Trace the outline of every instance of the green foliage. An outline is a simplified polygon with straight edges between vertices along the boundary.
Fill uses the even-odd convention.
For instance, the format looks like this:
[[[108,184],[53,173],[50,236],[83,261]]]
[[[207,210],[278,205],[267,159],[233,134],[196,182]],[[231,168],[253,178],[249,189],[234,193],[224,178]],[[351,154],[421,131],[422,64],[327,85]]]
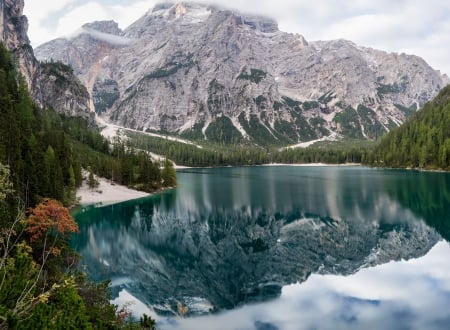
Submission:
[[[272,106],[274,110],[280,110],[283,106],[284,105],[280,102],[276,101],[275,100]]]
[[[267,100],[268,99],[263,96],[264,95],[259,95],[255,100],[256,105],[260,108],[265,109],[266,105],[265,104]]]
[[[362,105],[359,105],[357,111],[360,117],[361,124],[364,128],[364,131],[367,137],[375,140],[382,136],[386,131],[382,124],[378,120],[374,111]]]
[[[309,110],[318,108],[320,106],[319,102],[315,101],[306,101],[305,103],[304,101],[302,105],[303,109],[304,110]]]
[[[151,192],[160,189],[163,185],[161,178],[161,170],[158,162],[153,162],[148,154],[144,152],[135,150],[118,138],[113,141],[112,145],[97,131],[89,128],[88,124],[85,120],[78,118],[63,118],[62,124],[65,131],[69,133],[72,143],[74,153],[83,156],[78,159],[78,165],[86,169],[90,168],[92,173],[120,184],[144,191]],[[93,187],[96,186],[92,180],[87,180],[93,182]]]
[[[17,329],[77,329],[91,329],[93,325],[89,323],[85,304],[79,295],[73,278],[66,278],[62,285],[55,285],[49,297],[43,296],[38,304],[33,309],[33,313],[27,318],[18,324]]]
[[[405,116],[408,118],[412,116],[417,110],[417,106],[415,103],[409,107],[406,107],[402,105],[398,104],[394,104],[398,109],[405,113]]]
[[[172,66],[167,66],[163,68],[160,68],[152,72],[147,75],[146,76],[147,79],[161,78],[170,76],[178,71],[178,66],[174,65]]]
[[[350,141],[343,143],[326,143],[313,147],[293,149],[264,149],[260,147],[245,145],[239,145],[231,148],[223,145],[208,144],[204,144],[203,148],[172,141],[161,138],[152,137],[137,133],[127,133],[134,146],[140,149],[147,150],[167,157],[179,165],[202,167],[208,166],[251,165],[261,165],[275,162],[280,163],[311,163],[318,162],[334,164],[350,162],[357,163],[364,161],[371,144],[359,141]]]
[[[163,185],[167,187],[174,187],[176,184],[176,172],[173,166],[172,162],[168,161],[170,160],[165,160],[164,165],[164,167],[161,175],[163,181]]]
[[[251,68],[250,70],[250,74],[247,73],[247,69],[245,67],[244,69],[240,74],[237,79],[248,80],[254,83],[259,84],[267,75],[267,73],[259,69]]]
[[[69,88],[76,94],[82,94],[86,95],[88,93],[86,87],[82,84],[76,79],[74,79],[73,68],[70,66],[65,64],[60,61],[55,62],[52,60],[48,62],[42,62],[40,66],[41,71],[40,73],[42,77],[46,77],[49,79],[55,79],[55,84],[59,86],[64,89]]]
[[[259,145],[277,145],[281,144],[277,137],[265,126],[261,122],[258,117],[254,114],[250,114],[250,117],[248,121],[247,120],[244,113],[241,113],[238,118],[240,123],[246,132],[250,134],[252,140]]]
[[[88,176],[87,183],[89,188],[92,189],[97,188],[99,185],[99,183],[95,178],[91,168],[89,166],[88,169]]]
[[[274,124],[274,128],[283,135],[287,137],[293,142],[290,143],[294,143],[298,141],[299,137],[297,133],[297,129],[294,124],[287,121],[280,119],[282,120],[276,120]]]
[[[72,75],[73,73],[73,68],[69,65],[65,64],[60,61],[54,62],[56,61],[51,61],[47,62],[41,62],[41,69],[42,69],[55,76],[60,79],[64,80],[65,78],[66,77],[62,74],[68,74]]]
[[[139,182],[145,175],[148,180],[155,180],[158,186],[162,185],[161,174],[158,164],[153,164],[143,152],[136,156],[136,152],[119,143],[110,148],[107,141],[80,119],[68,120],[50,111],[43,111],[32,104],[25,82],[16,73],[11,56],[4,46],[0,44],[0,109],[2,116],[0,123],[0,329],[117,329],[116,307],[109,303],[108,283],[98,285],[89,282],[82,275],[75,278],[69,274],[75,272],[79,258],[69,247],[63,234],[76,230],[76,224],[70,221],[69,212],[60,202],[46,198],[37,207],[33,208],[44,196],[64,201],[68,204],[75,200],[75,188],[81,184],[81,166],[97,165],[104,159],[111,160],[111,164],[124,172],[129,170],[121,167],[126,163],[130,165],[133,183]],[[71,69],[60,64],[51,63],[42,65],[48,72],[64,82],[64,73],[71,73]],[[168,168],[168,180],[174,181],[173,169]],[[147,318],[146,324],[152,324]]]
[[[156,322],[150,317],[144,313],[142,317],[140,319],[140,325],[141,329],[146,330],[155,330],[156,328]]]
[[[322,118],[318,116],[310,118],[309,122],[312,128],[314,128],[316,132],[320,133],[321,136],[326,136],[330,134],[330,131],[325,127],[326,125],[326,121]]]
[[[12,184],[9,179],[10,173],[9,168],[0,163],[0,200],[5,200],[6,196],[11,193],[13,192],[12,185]]]
[[[400,84],[396,82],[392,84],[384,84],[378,83],[377,92],[378,97],[382,99],[383,98],[385,94],[395,94],[402,93],[406,90],[407,86],[407,81],[406,76],[405,78]]]
[[[333,120],[340,128],[342,134],[350,138],[361,139],[365,138],[362,136],[361,126],[359,122],[359,117],[356,111],[352,107],[348,107],[343,111],[336,114]]]
[[[298,133],[301,141],[305,141],[317,139],[317,135],[315,131],[311,126],[304,116],[300,113],[293,111],[291,111],[291,115],[293,116],[295,124],[298,129]]]
[[[211,122],[207,129],[206,128],[205,134],[208,140],[226,144],[235,144],[239,143],[242,139],[242,135],[240,133],[233,124],[230,118],[226,117],[227,116],[223,116],[216,119],[215,121]]]
[[[204,134],[203,136],[202,130],[204,126],[205,122],[203,120],[202,122],[196,123],[195,123],[191,129],[184,131],[181,135],[181,137],[191,140],[203,140],[204,138]]]
[[[153,137],[137,133],[129,132],[128,136],[132,142],[132,145],[137,148],[153,152],[160,155],[163,155],[172,160],[178,165],[202,167],[207,166],[247,165],[252,165],[263,164],[267,153],[264,149],[260,148],[237,145],[231,148],[220,144],[209,144],[203,148],[198,148],[193,145],[189,145],[161,138]]]
[[[76,278],[76,284],[78,291],[78,293],[82,299],[86,307],[86,314],[90,323],[92,324],[94,328],[101,329],[113,329],[117,328],[116,321],[116,307],[110,303],[111,297],[110,290],[109,292],[110,281],[105,281],[101,283],[94,283],[88,280],[86,274],[78,274]]]
[[[25,202],[26,206],[32,205],[38,201],[40,197],[47,196],[61,200],[70,195],[69,190],[75,187],[69,187],[69,175],[70,164],[74,170],[75,158],[71,151],[70,144],[58,123],[53,120],[53,116],[49,113],[42,114],[32,103],[23,78],[16,79],[16,74],[12,61],[5,48],[0,46],[0,88],[2,92],[0,96],[0,107],[3,119],[0,123],[0,162],[9,166],[11,173],[11,180],[19,198]]]
[[[427,103],[422,110],[415,113],[405,124],[387,134],[373,152],[369,160],[370,164],[378,166],[419,168],[438,169],[450,170],[450,87],[446,86],[435,99]]]
[[[174,60],[168,63],[163,67],[159,68],[145,76],[146,79],[151,79],[162,78],[170,76],[176,73],[180,69],[185,68],[189,69],[197,63],[192,59],[193,55],[189,54],[185,56],[181,54],[177,60]]]
[[[301,112],[301,105],[302,103],[298,101],[296,101],[286,96],[283,96],[282,98],[286,105],[294,110],[298,112]]]
[[[9,252],[1,248],[0,271],[0,275],[2,279],[0,287],[0,328],[4,329],[5,323],[11,327],[16,325],[20,320],[29,316],[34,304],[34,295],[35,291],[33,285],[35,283],[39,270],[30,253],[31,249],[26,243],[20,242],[11,247]],[[1,235],[2,240],[9,237]]]
[[[365,159],[367,151],[365,148],[359,147],[329,148],[331,147],[312,146],[307,148],[285,149],[277,153],[273,157],[273,161],[277,163],[299,164],[300,163],[318,163],[333,164],[356,163],[360,163]]]

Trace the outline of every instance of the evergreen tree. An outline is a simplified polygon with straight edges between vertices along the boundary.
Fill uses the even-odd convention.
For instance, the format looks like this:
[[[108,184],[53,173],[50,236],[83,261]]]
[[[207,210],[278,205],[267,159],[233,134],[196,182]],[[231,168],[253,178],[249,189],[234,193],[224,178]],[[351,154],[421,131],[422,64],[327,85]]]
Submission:
[[[164,163],[164,167],[162,173],[162,177],[164,186],[168,187],[172,187],[176,185],[176,172],[173,166],[172,162],[166,159]]]

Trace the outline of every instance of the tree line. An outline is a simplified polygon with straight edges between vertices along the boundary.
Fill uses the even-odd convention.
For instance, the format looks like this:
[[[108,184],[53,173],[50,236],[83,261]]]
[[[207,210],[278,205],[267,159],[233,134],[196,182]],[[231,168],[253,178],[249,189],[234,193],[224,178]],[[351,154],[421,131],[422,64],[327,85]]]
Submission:
[[[296,163],[325,163],[330,164],[353,163],[360,163],[366,160],[369,148],[363,146],[346,145],[336,146],[324,146],[281,150],[277,149],[271,149],[248,145],[237,145],[229,146],[214,144],[203,144],[202,149],[196,146],[173,141],[167,139],[149,136],[137,133],[127,133],[130,139],[128,145],[141,149],[165,156],[179,165],[194,167],[227,166],[260,165],[264,164],[277,163],[295,164]]]

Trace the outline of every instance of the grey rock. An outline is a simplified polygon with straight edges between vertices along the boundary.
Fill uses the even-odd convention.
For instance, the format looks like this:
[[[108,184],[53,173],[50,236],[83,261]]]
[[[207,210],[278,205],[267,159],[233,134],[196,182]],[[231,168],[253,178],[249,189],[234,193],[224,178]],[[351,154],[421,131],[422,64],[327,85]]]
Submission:
[[[189,2],[159,4],[122,32],[111,23],[92,23],[89,28],[102,30],[101,37],[86,29],[75,38],[51,41],[35,49],[40,60],[56,59],[73,66],[76,73],[92,95],[97,82],[110,81],[117,85],[119,98],[109,104],[106,114],[116,124],[142,130],[164,130],[182,135],[194,132],[210,139],[221,139],[207,134],[209,128],[222,126],[226,116],[232,124],[225,127],[227,131],[237,132],[243,141],[248,139],[254,143],[283,145],[316,139],[333,134],[362,139],[373,139],[401,123],[449,82],[448,77],[433,69],[422,59],[416,56],[386,52],[359,46],[347,40],[307,42],[301,35],[281,32],[274,20],[239,13],[213,6]]]
[[[90,103],[89,94],[85,88],[71,70],[60,70],[63,66],[51,64],[41,65],[36,59],[27,34],[28,26],[28,20],[23,14],[24,0],[0,0],[0,40],[14,55],[17,61],[17,66],[27,82],[33,100],[40,106],[46,108],[51,108],[60,113],[72,116],[80,116],[91,119],[93,114],[90,110]]]

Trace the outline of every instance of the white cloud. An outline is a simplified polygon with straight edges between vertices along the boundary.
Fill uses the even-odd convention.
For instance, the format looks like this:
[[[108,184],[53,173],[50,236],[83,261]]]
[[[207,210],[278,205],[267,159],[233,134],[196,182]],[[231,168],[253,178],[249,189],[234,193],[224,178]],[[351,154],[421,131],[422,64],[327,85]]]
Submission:
[[[450,246],[447,242],[441,241],[430,250],[427,255],[417,259],[389,263],[361,270],[355,274],[347,276],[325,275],[312,275],[304,282],[283,287],[281,297],[261,303],[249,304],[231,310],[199,317],[182,319],[178,318],[168,319],[158,317],[158,327],[162,329],[265,329],[285,329],[289,330],[306,329],[391,329],[400,328],[417,329],[442,328],[442,324],[448,327],[449,318],[447,309],[450,299],[450,276],[446,268],[449,260]],[[141,309],[130,306],[138,316],[142,313]],[[134,297],[127,295],[129,301]],[[138,300],[136,306],[140,306]]]
[[[58,23],[55,32],[58,36],[66,36],[74,32],[74,30],[79,28],[82,24],[98,20],[106,20],[110,18],[109,14],[105,8],[101,5],[95,2],[90,2],[73,9],[66,13],[58,19]],[[79,21],[82,16],[82,22]]]
[[[29,15],[33,17],[33,21],[37,21],[40,24],[44,23],[50,14],[55,13],[67,7],[75,2],[77,0],[61,0],[56,2],[52,1],[25,1],[25,14]]]
[[[100,20],[116,20],[121,28],[125,28],[147,12],[157,1],[142,0],[123,5],[117,4],[104,4],[99,1],[94,1],[84,2],[81,0],[63,0],[57,3],[49,0],[34,1],[30,1],[25,0],[25,14],[29,19],[30,26],[28,34],[32,44],[35,47],[47,41],[60,37],[69,36],[77,32],[83,24]]]
[[[450,2],[439,0],[401,0],[397,1],[385,0],[372,1],[360,0],[347,1],[325,0],[313,2],[306,0],[218,0],[214,1],[200,0],[197,2],[213,3],[245,12],[274,17],[279,23],[280,29],[287,32],[296,32],[304,35],[307,40],[326,40],[340,38],[349,39],[360,45],[373,47],[388,51],[411,53],[422,57],[436,69],[450,74],[450,64],[447,58],[450,51],[449,32]],[[30,21],[30,38],[34,46],[62,35],[67,35],[78,29],[83,24],[94,20],[113,19],[118,22],[120,27],[124,28],[140,17],[155,4],[158,0],[132,0],[127,2],[119,0],[63,0],[56,2],[49,0],[26,0],[25,9]]]

